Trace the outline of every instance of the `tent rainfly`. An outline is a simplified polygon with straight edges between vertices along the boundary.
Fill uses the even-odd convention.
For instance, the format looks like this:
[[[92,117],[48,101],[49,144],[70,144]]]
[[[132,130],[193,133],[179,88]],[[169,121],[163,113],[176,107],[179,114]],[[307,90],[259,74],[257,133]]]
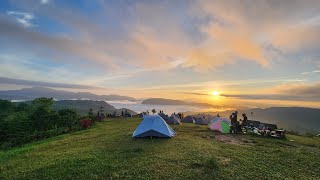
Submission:
[[[183,122],[190,123],[194,123],[195,120],[194,119],[192,116],[187,116],[183,118],[182,121]]]
[[[158,115],[166,121],[169,119],[169,116],[163,113],[159,113]]]
[[[231,131],[231,127],[230,129],[231,124],[230,120],[226,118],[218,117],[214,119],[210,122],[209,126],[210,130],[214,130],[219,131],[223,133],[230,133]]]
[[[162,118],[158,115],[145,115],[142,122],[140,124],[134,132],[132,137],[135,138],[149,137],[153,137],[170,138],[176,135],[176,133]]]
[[[208,122],[202,117],[197,118],[195,120],[195,124],[202,125],[208,125]]]
[[[181,122],[179,118],[180,117],[178,117],[175,115],[171,115],[169,119],[165,120],[168,124],[172,124],[177,125],[181,124]]]

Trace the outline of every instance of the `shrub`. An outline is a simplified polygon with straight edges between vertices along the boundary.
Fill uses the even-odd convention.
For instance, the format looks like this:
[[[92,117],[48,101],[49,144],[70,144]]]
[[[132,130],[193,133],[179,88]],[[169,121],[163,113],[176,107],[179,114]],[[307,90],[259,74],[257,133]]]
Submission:
[[[92,120],[84,119],[82,120],[80,120],[81,127],[85,129],[86,129],[92,126],[93,122]]]

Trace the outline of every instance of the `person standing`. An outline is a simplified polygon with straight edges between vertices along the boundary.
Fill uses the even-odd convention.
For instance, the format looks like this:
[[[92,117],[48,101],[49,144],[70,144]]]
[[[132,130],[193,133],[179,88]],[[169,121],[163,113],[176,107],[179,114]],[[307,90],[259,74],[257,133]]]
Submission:
[[[232,112],[232,115],[230,115],[231,122],[232,128],[234,133],[237,134],[238,130],[238,126],[237,117],[238,112],[236,110],[233,114]]]

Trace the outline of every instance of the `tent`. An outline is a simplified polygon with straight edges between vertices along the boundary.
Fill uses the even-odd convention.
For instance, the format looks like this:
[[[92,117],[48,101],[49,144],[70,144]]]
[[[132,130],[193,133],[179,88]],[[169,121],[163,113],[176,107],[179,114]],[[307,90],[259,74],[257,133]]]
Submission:
[[[231,130],[230,125],[231,127],[231,121],[229,119],[220,117],[218,117],[214,119],[210,122],[209,126],[210,130],[215,130],[219,131],[223,133],[230,133]]]
[[[186,116],[186,117],[182,119],[182,122],[190,123],[194,123],[195,120],[194,119],[192,116]]]
[[[169,116],[163,113],[159,113],[158,115],[166,121],[169,119]]]
[[[140,124],[134,132],[132,137],[134,138],[149,137],[157,137],[168,138],[172,137],[176,134],[174,130],[158,115],[145,115],[142,122]]]
[[[208,125],[208,122],[202,117],[197,118],[195,120],[195,124],[202,125]]]
[[[180,114],[175,114],[171,115],[174,116],[179,119],[180,122],[181,120],[181,119],[179,115]]]
[[[181,122],[178,116],[174,115],[171,115],[168,119],[164,120],[169,124],[175,124],[176,125],[181,124]]]

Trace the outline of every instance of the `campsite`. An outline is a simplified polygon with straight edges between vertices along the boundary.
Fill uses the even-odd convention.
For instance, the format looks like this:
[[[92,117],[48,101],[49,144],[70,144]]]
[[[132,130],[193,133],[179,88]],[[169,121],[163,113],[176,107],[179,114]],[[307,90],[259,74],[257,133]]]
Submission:
[[[313,179],[320,177],[320,139],[316,137],[309,137],[287,134],[287,140],[264,138],[246,135],[235,135],[216,133],[209,130],[207,125],[198,125],[191,123],[183,123],[179,125],[170,125],[177,134],[172,138],[167,139],[159,138],[144,138],[132,139],[133,133],[141,122],[142,118],[111,118],[95,124],[92,128],[51,138],[41,141],[32,143],[6,151],[0,151],[0,179],[227,179],[238,179],[241,173],[241,179],[253,178],[259,179]]]
[[[169,0],[0,0],[0,180],[99,180],[103,179],[162,180],[205,180],[218,179],[271,180],[276,179],[320,180],[320,0]]]

